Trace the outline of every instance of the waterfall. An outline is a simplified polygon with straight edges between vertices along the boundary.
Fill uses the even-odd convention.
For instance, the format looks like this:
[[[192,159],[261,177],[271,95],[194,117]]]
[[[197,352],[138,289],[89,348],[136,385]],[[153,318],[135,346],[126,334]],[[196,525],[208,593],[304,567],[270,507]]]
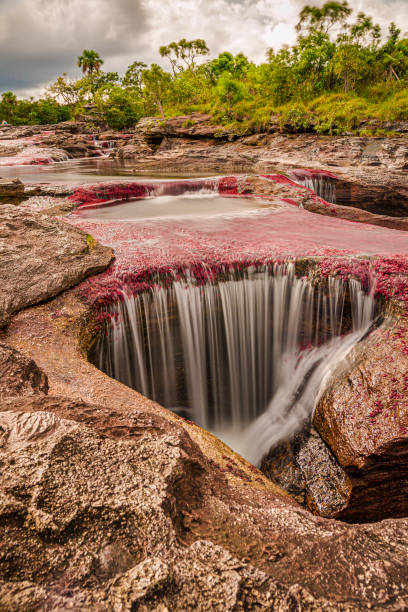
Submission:
[[[321,386],[334,367],[366,331],[374,315],[374,301],[372,295],[366,295],[357,281],[344,282],[330,277],[324,286],[313,287],[307,279],[296,278],[293,264],[275,265],[274,270],[249,268],[237,278],[232,272],[220,281],[199,285],[189,276],[175,282],[168,288],[157,285],[137,298],[123,293],[123,302],[114,307],[112,322],[105,334],[99,336],[90,356],[95,365],[108,374],[181,415],[214,432],[256,463],[273,444],[293,433],[311,414]],[[341,337],[346,321],[350,319],[350,334]],[[350,303],[344,300],[348,291]]]
[[[309,175],[299,171],[294,171],[291,175],[292,180],[312,190],[321,198],[330,203],[336,203],[336,180],[324,175]]]

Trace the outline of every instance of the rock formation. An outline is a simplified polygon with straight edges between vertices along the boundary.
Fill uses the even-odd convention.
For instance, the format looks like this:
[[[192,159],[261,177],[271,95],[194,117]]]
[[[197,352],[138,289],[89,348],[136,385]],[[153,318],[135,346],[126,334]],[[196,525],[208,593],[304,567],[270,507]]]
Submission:
[[[150,185],[131,182],[68,188],[48,187],[61,200],[38,213],[37,202],[0,206],[0,403],[0,538],[0,609],[8,612],[69,609],[94,611],[251,610],[402,610],[408,608],[407,421],[408,358],[407,329],[408,286],[406,234],[385,228],[406,229],[406,180],[407,148],[405,138],[375,139],[286,135],[275,132],[240,137],[211,125],[208,116],[195,115],[167,121],[145,120],[131,133],[120,135],[99,131],[98,142],[116,142],[113,155],[150,168],[171,162],[175,168],[242,166],[261,169],[264,176],[229,176],[213,182],[223,195],[262,197],[268,204],[267,212],[244,223],[228,220],[211,234],[199,224],[178,222],[123,224],[112,229],[71,215],[68,222],[53,217],[80,205],[149,194]],[[199,263],[212,268],[286,259],[299,257],[297,271],[314,279],[330,275],[366,279],[368,272],[377,274],[377,297],[383,305],[384,323],[355,347],[346,368],[339,367],[318,402],[312,423],[294,438],[269,452],[261,467],[280,487],[210,434],[104,375],[85,360],[87,347],[110,302],[119,298],[123,282],[136,294],[146,290],[154,276],[190,266],[199,275]],[[92,140],[97,131],[70,123],[55,126],[0,129],[5,150],[32,164],[41,150],[93,156],[100,146]],[[336,168],[338,204],[328,203],[275,170],[290,172],[296,166]],[[371,206],[349,207],[371,190]],[[22,156],[21,138],[32,138],[31,149]],[[400,199],[398,216],[386,213]],[[373,172],[391,166],[394,173]]]
[[[314,517],[282,494],[231,484],[214,461],[209,461],[181,425],[137,409],[118,410],[43,394],[21,395],[12,384],[9,397],[4,397],[0,414],[2,471],[1,476],[0,528],[2,541],[1,559],[0,606],[4,611],[73,609],[90,610],[239,610],[305,610],[404,609],[407,605],[408,574],[405,561],[408,551],[408,519],[363,526],[351,526]]]
[[[11,314],[25,307],[45,300],[76,284],[88,276],[104,270],[109,264],[113,256],[112,249],[103,247],[83,232],[61,221],[56,221],[39,213],[31,212],[12,205],[1,205],[0,210],[0,266],[1,270],[0,303],[0,327],[6,323]]]

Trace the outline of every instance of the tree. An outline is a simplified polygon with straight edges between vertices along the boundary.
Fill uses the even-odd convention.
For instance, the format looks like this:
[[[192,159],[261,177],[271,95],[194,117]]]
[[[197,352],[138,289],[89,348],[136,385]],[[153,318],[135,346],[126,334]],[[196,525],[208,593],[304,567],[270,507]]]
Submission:
[[[374,24],[372,18],[361,12],[357,16],[356,23],[347,25],[348,34],[343,34],[339,35],[338,40],[340,42],[344,41],[344,40],[368,46],[372,49],[377,49],[381,36],[381,29],[378,24]]]
[[[314,30],[326,34],[336,25],[343,25],[352,12],[347,0],[342,1],[344,2],[330,1],[326,2],[321,8],[314,6],[306,5],[299,14],[299,21],[296,26],[296,30],[301,33],[302,29],[309,33]]]
[[[144,96],[147,102],[152,102],[154,106],[156,106],[159,111],[162,118],[165,119],[163,104],[165,98],[168,94],[172,83],[171,75],[163,70],[158,64],[152,64],[149,70],[144,70],[142,73],[142,82],[144,86],[144,91],[143,89]]]
[[[143,115],[144,110],[143,106],[143,102],[141,98],[134,95],[133,91],[124,89],[118,85],[110,89],[107,97],[103,99],[101,109],[110,128],[115,129],[123,129],[133,127]]]
[[[248,70],[250,65],[250,63],[246,57],[241,52],[234,57],[230,52],[223,52],[215,59],[209,63],[208,68],[211,79],[215,84],[223,73],[227,73],[236,78],[243,78]]]
[[[173,42],[166,46],[161,46],[159,50],[161,57],[167,57],[170,62],[173,74],[175,77],[177,71],[182,69],[182,66],[177,63],[182,61],[187,69],[194,70],[196,59],[200,56],[204,56],[209,54],[209,49],[206,43],[203,39],[197,39],[189,41],[183,38],[178,42]]]
[[[147,65],[144,62],[134,61],[128,68],[122,80],[122,85],[126,88],[130,88],[135,89],[139,92],[141,92],[142,86],[142,74],[145,69],[147,69]]]
[[[233,105],[248,97],[248,93],[244,85],[240,82],[232,78],[230,74],[224,72],[219,79],[216,88],[216,94],[222,103],[227,104],[228,114],[231,117]]]
[[[18,103],[16,95],[10,91],[2,94],[2,98],[0,104],[0,116],[1,120],[6,120],[7,122],[11,122]]]
[[[92,50],[84,50],[78,58],[78,62],[77,64],[80,69],[81,67],[84,74],[90,74],[99,72],[101,67],[104,62],[100,56],[96,51]]]
[[[62,100],[64,104],[69,105],[74,105],[80,101],[81,95],[80,88],[78,87],[76,82],[68,78],[66,73],[63,73],[63,75],[58,77],[56,81],[52,85],[47,88],[46,93],[48,96],[56,100]]]
[[[345,92],[349,92],[355,88],[357,84],[365,79],[370,69],[369,65],[366,60],[364,52],[360,46],[356,44],[345,43],[337,46],[332,63],[333,70],[335,75],[343,86]]]

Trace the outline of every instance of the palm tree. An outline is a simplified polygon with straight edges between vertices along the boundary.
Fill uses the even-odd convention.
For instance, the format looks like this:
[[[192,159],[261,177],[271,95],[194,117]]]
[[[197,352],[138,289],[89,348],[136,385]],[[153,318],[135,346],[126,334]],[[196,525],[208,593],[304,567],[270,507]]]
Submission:
[[[83,50],[82,54],[78,58],[78,67],[82,68],[82,72],[85,73],[91,74],[99,71],[104,62],[100,56],[96,51],[92,50]]]

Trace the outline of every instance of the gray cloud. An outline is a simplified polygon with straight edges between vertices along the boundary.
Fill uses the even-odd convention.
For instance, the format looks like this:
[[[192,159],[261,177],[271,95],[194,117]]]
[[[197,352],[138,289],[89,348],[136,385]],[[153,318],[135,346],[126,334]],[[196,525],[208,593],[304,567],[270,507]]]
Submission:
[[[213,55],[227,49],[235,53],[242,51],[256,61],[262,61],[269,46],[278,47],[285,43],[294,43],[296,36],[294,26],[299,11],[307,0],[196,0],[0,0],[0,91],[13,90],[21,95],[38,92],[65,70],[74,76],[78,73],[75,67],[77,57],[84,48],[95,48],[105,60],[105,69],[123,72],[129,63],[137,59],[148,63],[159,60],[158,47],[173,40],[201,37],[207,40]],[[350,0],[350,4],[358,11],[362,10],[372,15],[383,26],[394,19],[404,32],[408,30],[408,0]],[[308,0],[309,3],[319,5],[321,0]]]

